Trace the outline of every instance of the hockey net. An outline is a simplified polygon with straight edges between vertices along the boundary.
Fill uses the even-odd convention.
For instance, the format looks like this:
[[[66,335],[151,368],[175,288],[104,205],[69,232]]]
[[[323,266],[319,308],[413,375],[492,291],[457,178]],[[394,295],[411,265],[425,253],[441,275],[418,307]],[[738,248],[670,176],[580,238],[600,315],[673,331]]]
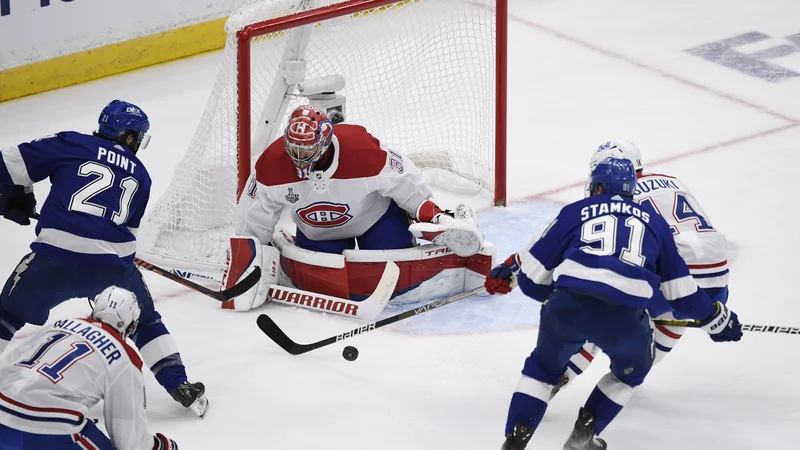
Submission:
[[[407,0],[391,2],[379,0],[266,0],[250,3],[231,15],[225,26],[228,35],[218,76],[199,125],[183,160],[178,164],[166,194],[150,209],[139,238],[139,255],[154,262],[218,278],[224,267],[236,201],[258,156],[269,143],[282,136],[289,111],[302,104],[320,102],[320,106],[344,110],[345,122],[361,124],[384,144],[412,159],[436,183],[460,191],[489,192],[499,205],[505,202],[505,34],[506,0]],[[321,88],[324,93],[315,97],[310,95]]]

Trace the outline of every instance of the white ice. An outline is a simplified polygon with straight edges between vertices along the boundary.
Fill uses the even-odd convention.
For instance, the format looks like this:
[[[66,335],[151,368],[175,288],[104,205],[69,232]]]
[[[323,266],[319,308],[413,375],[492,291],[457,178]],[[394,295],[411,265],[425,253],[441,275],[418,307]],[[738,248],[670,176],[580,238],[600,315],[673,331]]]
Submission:
[[[794,298],[794,256],[800,246],[794,162],[800,161],[800,78],[784,77],[767,81],[685,53],[687,49],[755,30],[773,38],[735,49],[748,54],[791,42],[784,37],[800,33],[800,3],[783,0],[672,0],[511,0],[509,55],[509,208],[484,210],[479,217],[489,239],[497,244],[503,257],[523,244],[561,204],[580,198],[589,154],[600,142],[617,137],[639,143],[648,170],[673,174],[688,183],[717,228],[725,232],[731,244],[731,306],[745,323],[800,326],[800,308]],[[299,356],[286,355],[254,326],[258,313],[267,312],[297,341],[310,342],[357,326],[354,321],[273,305],[244,314],[224,312],[211,300],[149,273],[147,279],[159,309],[179,345],[191,379],[205,382],[212,410],[200,421],[171,400],[147,372],[149,427],[175,439],[183,449],[492,449],[500,446],[508,403],[524,360],[536,343],[537,304],[521,296],[470,299],[350,340],[361,352],[357,362],[345,362],[340,344]],[[715,344],[701,332],[689,331],[675,351],[651,375],[604,435],[613,450],[800,449],[793,427],[800,423],[796,336],[747,334],[739,344]],[[161,196],[197,125],[217,71],[217,52],[86,84],[0,104],[0,146],[12,145],[61,130],[92,131],[100,108],[113,97],[139,103],[151,117],[153,141],[141,156],[154,178],[152,201]],[[560,449],[586,396],[608,367],[602,357],[586,373],[555,399],[529,448]],[[11,273],[33,237],[33,229],[2,223],[0,273]],[[51,317],[87,314],[86,301],[72,300],[55,309]],[[800,52],[764,61],[800,73]],[[49,189],[44,182],[35,190],[41,202]],[[34,330],[28,325],[17,336],[22,339]]]

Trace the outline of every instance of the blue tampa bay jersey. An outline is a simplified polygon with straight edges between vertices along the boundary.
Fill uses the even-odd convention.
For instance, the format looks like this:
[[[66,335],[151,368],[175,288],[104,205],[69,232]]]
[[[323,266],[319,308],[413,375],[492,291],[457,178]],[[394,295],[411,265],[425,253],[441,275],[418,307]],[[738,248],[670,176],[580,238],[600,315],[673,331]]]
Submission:
[[[37,238],[31,245],[32,251],[81,263],[131,266],[136,250],[136,233],[150,196],[151,180],[145,168],[132,151],[106,139],[74,132],[63,132],[3,150],[0,165],[0,190],[10,190],[13,185],[28,186],[49,177],[52,185],[50,192],[41,210],[36,230]]]
[[[714,305],[705,293],[698,289],[685,263],[679,254],[669,226],[664,219],[651,209],[618,195],[602,194],[592,196],[564,207],[553,222],[516,255],[521,271],[518,277],[520,287],[527,295],[540,301],[547,299],[553,289],[560,287],[570,288],[610,303],[641,309],[646,307],[655,290],[660,289],[676,310],[696,319],[705,319],[714,312]]]

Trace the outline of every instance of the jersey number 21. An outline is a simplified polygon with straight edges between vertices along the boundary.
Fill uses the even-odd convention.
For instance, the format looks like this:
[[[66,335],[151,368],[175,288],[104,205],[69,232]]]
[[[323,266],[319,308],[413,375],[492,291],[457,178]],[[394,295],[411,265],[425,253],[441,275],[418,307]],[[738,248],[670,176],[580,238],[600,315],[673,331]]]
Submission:
[[[79,167],[78,175],[82,177],[98,176],[72,195],[69,207],[70,211],[77,211],[101,217],[106,217],[107,207],[89,201],[96,195],[114,186],[115,176],[113,170],[107,166],[96,162],[86,162]],[[133,177],[126,177],[120,181],[119,185],[122,191],[119,209],[111,214],[110,220],[119,225],[125,223],[128,217],[133,197],[139,186],[139,182]]]

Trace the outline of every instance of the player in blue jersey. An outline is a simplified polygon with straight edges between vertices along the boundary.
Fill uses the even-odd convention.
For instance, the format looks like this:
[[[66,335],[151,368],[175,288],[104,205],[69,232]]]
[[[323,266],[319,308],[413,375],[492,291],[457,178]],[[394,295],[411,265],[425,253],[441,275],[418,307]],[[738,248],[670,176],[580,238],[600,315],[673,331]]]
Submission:
[[[655,290],[660,290],[675,310],[701,321],[702,328],[717,342],[740,340],[742,333],[737,317],[721,303],[712,301],[694,282],[685,263],[678,253],[669,225],[657,214],[652,214],[632,201],[636,178],[632,163],[624,159],[608,158],[599,163],[591,174],[590,197],[564,207],[541,235],[536,237],[523,249],[492,270],[486,281],[487,291],[492,294],[510,292],[515,281],[526,295],[543,302],[537,345],[522,369],[522,377],[512,398],[506,424],[504,450],[523,450],[545,413],[554,386],[558,384],[570,358],[587,340],[600,347],[611,358],[611,372],[602,378],[579,413],[574,429],[563,448],[567,450],[600,450],[608,447],[598,436],[621,410],[632,394],[635,387],[642,383],[653,364],[653,333],[650,318],[645,309]]]
[[[139,271],[133,263],[136,250],[136,234],[149,198],[151,182],[148,172],[137,156],[137,151],[147,146],[149,123],[146,114],[135,105],[115,99],[101,111],[98,131],[91,135],[74,132],[63,132],[16,146],[2,149],[0,163],[0,215],[21,225],[29,225],[36,214],[33,184],[49,177],[52,185],[36,226],[36,239],[31,245],[32,252],[25,256],[8,279],[0,295],[0,353],[4,350],[14,334],[26,323],[44,325],[53,307],[73,297],[94,297],[111,283],[135,292],[143,306],[139,327],[132,337],[143,358],[159,382],[176,401],[202,415],[207,404],[202,383],[189,383],[177,346],[154,307],[152,298]]]

